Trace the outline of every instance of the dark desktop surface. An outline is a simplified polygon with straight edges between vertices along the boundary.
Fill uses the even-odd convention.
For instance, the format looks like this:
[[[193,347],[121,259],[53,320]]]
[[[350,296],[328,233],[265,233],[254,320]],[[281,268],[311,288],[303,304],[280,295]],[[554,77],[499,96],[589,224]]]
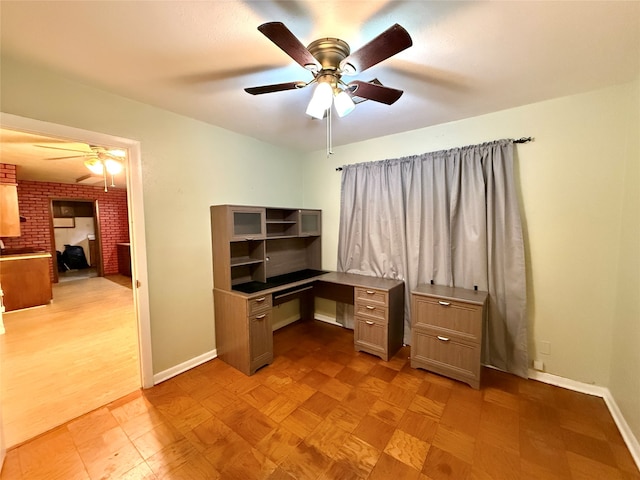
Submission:
[[[253,281],[235,285],[231,289],[245,293],[256,293],[261,291],[304,280],[314,277],[322,275],[329,272],[318,270],[306,269],[268,278],[266,282]]]

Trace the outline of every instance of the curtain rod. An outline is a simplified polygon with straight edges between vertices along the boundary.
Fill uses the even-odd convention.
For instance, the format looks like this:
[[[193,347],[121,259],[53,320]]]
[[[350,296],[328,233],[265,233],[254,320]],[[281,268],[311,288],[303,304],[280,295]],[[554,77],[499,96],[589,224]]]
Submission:
[[[521,138],[514,140],[513,139],[513,143],[522,144],[527,143],[533,141],[533,138],[531,137],[521,137]],[[338,167],[334,170],[338,171],[342,171],[343,169],[342,167]]]

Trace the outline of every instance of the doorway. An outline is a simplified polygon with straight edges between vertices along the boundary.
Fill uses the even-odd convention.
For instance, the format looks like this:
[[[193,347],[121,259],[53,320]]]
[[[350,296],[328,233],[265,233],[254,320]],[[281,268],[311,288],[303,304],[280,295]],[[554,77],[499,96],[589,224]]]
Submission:
[[[153,386],[153,375],[151,367],[150,326],[149,316],[145,243],[142,201],[142,184],[140,174],[140,144],[135,141],[31,119],[0,113],[0,123],[2,127],[20,131],[37,133],[59,139],[71,139],[93,145],[107,145],[121,148],[128,152],[126,177],[128,198],[127,205],[130,233],[133,289],[129,290],[134,314],[134,328],[138,340],[136,347],[139,351],[139,377],[138,386],[149,387]],[[99,238],[100,225],[96,225],[96,243],[99,257],[102,257]],[[97,218],[97,203],[93,202],[93,218]],[[51,215],[51,223],[53,231],[53,215]],[[54,263],[57,270],[57,254]],[[51,392],[52,396],[56,394],[55,388]],[[100,269],[105,266],[100,262]]]
[[[53,272],[53,279],[54,283],[84,279],[99,276],[104,276],[101,248],[99,218],[97,214],[98,210],[98,201],[71,199],[51,199],[50,210],[50,217],[54,247],[52,252]]]

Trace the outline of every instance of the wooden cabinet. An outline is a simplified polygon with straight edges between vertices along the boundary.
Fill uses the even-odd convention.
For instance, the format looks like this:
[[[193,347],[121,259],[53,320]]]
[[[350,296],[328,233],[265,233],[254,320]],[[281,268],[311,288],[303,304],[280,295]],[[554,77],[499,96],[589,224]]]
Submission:
[[[215,327],[217,356],[230,365],[247,375],[251,375],[259,368],[272,362],[273,358],[273,341],[271,315],[272,311],[272,298],[271,294],[247,297],[232,291],[226,291],[215,288],[214,293]]]
[[[272,295],[266,295],[248,300],[249,304],[249,338],[250,346],[249,369],[250,373],[254,373],[257,369],[272,362],[273,360],[273,341],[271,316],[272,304]]]
[[[53,212],[53,218],[93,217],[94,213],[93,202],[89,201],[59,200],[55,200],[52,202]]]
[[[389,290],[384,290],[372,288],[356,287],[354,291],[354,343],[356,351],[364,351],[380,357],[385,360],[389,360],[399,349],[402,345],[404,313],[404,285],[400,283]]]
[[[131,266],[130,243],[118,243],[117,246],[118,268],[118,272],[122,275],[132,277]]]
[[[16,184],[4,184],[0,183],[0,237],[17,237],[21,235],[17,189]]]
[[[459,288],[430,285],[420,285],[411,293],[412,320],[411,367],[423,368],[467,383],[478,390],[480,383],[482,332],[488,293],[483,291],[478,291]]]
[[[0,281],[4,294],[3,302],[7,312],[20,309],[47,304],[52,300],[52,288],[49,270],[51,255],[47,253],[35,253],[0,257]]]

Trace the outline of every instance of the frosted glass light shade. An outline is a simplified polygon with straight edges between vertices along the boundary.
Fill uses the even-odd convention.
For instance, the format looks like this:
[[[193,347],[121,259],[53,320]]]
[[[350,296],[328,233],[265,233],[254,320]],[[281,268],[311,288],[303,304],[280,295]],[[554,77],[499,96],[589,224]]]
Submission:
[[[84,165],[93,173],[97,175],[102,175],[103,173],[103,168],[104,168],[102,163],[99,159],[95,158],[91,159],[89,159],[85,160]]]
[[[120,162],[116,160],[108,159],[104,161],[104,165],[107,171],[110,175],[115,175],[123,171],[123,166],[121,162]]]
[[[102,175],[105,169],[107,173],[111,175],[115,175],[123,171],[123,165],[120,161],[112,159],[101,160],[97,158],[93,158],[84,161],[85,166],[93,173],[97,175]]]
[[[333,93],[331,85],[328,83],[322,82],[317,85],[311,100],[307,108],[306,113],[311,116],[318,119],[322,119],[326,110],[331,107],[331,105],[333,98]]]
[[[334,98],[334,104],[337,112],[340,117],[344,117],[354,110],[355,106],[354,102],[348,94],[344,91],[340,91]]]

